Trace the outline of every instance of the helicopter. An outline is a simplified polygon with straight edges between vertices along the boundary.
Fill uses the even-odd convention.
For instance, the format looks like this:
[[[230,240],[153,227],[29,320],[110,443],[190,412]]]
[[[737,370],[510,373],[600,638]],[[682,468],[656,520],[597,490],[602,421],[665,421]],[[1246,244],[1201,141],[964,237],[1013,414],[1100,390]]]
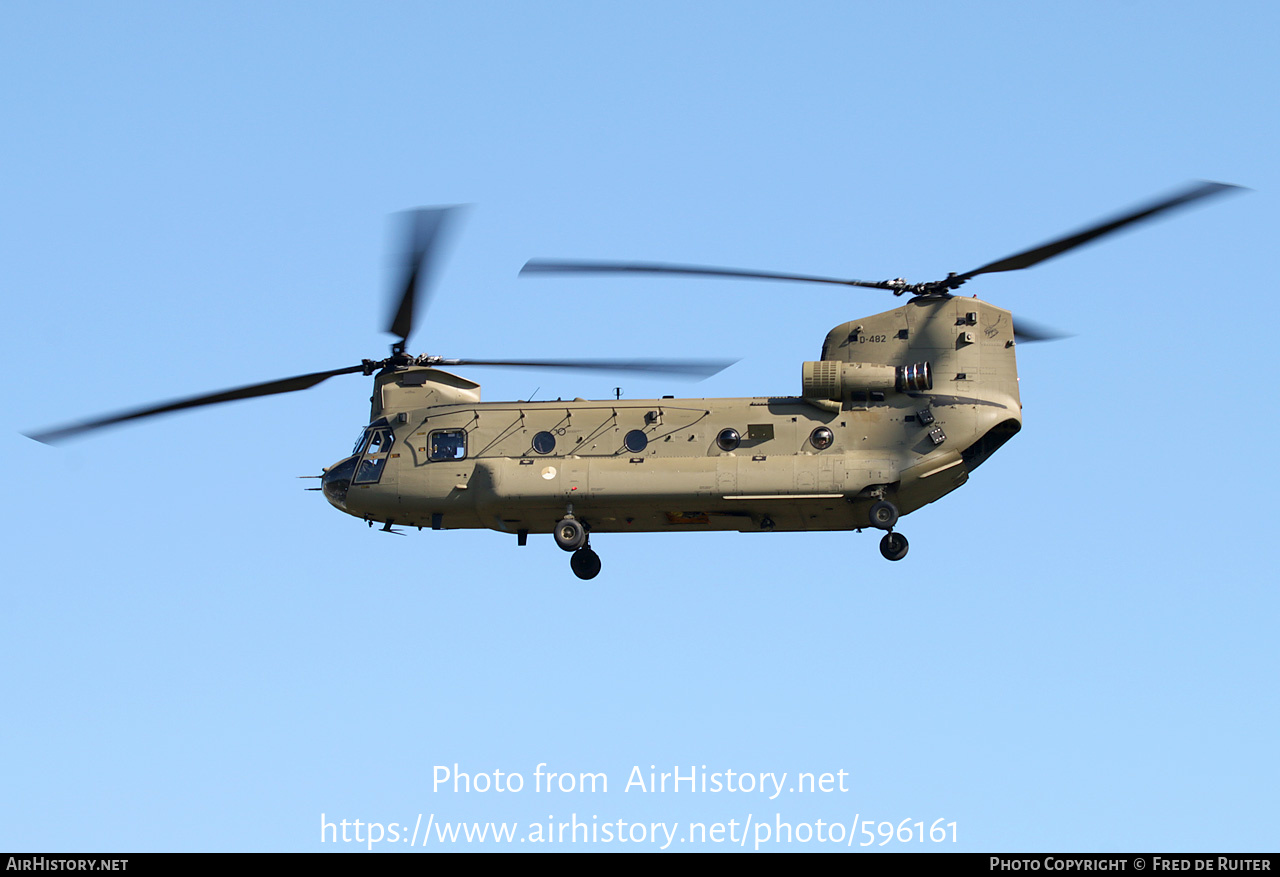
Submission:
[[[1018,343],[1062,338],[985,301],[953,295],[963,284],[980,275],[1024,269],[1143,220],[1241,187],[1202,181],[1148,204],[967,272],[928,282],[872,281],[665,263],[531,260],[520,271],[524,276],[626,274],[701,276],[827,284],[882,290],[909,298],[898,308],[837,325],[825,336],[819,360],[802,363],[800,393],[783,397],[481,401],[481,385],[446,369],[495,366],[647,372],[708,377],[733,364],[728,360],[480,360],[409,354],[407,344],[427,297],[439,247],[458,207],[423,208],[404,214],[405,245],[387,331],[398,339],[383,359],[170,401],[29,434],[36,441],[54,443],[105,427],[196,407],[303,390],[342,374],[373,377],[370,416],[350,454],[322,470],[319,490],[333,507],[380,528],[489,529],[513,535],[523,547],[531,534],[551,534],[580,580],[598,576],[602,562],[590,544],[593,534],[652,532],[882,531],[879,552],[890,562],[907,557],[909,541],[896,527],[901,518],[953,492],[1023,426],[1015,356]]]

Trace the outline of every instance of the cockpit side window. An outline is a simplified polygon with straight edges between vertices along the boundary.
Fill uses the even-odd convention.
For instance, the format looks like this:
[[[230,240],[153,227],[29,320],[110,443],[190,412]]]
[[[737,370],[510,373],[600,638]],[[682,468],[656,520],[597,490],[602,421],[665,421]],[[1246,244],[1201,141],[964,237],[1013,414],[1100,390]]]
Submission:
[[[352,483],[359,484],[369,484],[378,482],[386,465],[388,454],[394,442],[394,433],[388,425],[371,426],[357,446],[357,453],[363,447],[363,457],[357,467]]]
[[[389,428],[381,428],[373,431],[370,437],[369,446],[366,453],[370,454],[385,453],[389,451],[390,447],[394,440],[394,435]]]

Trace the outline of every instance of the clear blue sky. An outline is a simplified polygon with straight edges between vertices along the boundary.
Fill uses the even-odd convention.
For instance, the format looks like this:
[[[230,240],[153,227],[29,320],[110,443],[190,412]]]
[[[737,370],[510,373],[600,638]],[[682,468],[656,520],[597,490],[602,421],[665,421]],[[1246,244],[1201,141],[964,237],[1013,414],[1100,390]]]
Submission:
[[[40,850],[325,850],[357,846],[319,842],[320,817],[378,822],[479,821],[720,822],[956,821],[960,850],[1272,850],[1280,845],[1275,436],[1272,351],[1279,14],[1272,3],[1125,3],[289,4],[7,3],[0,11],[0,251],[7,315],[1,443],[11,467],[0,523],[6,557],[0,642],[0,848]],[[655,259],[870,278],[931,279],[969,269],[1195,179],[1222,180],[1255,188],[1022,272],[982,278],[964,289],[1076,337],[1019,350],[1025,428],[958,493],[903,520],[911,556],[890,565],[869,533],[614,537],[595,540],[605,571],[582,584],[546,536],[524,548],[491,531],[382,535],[335,511],[300,479],[343,457],[367,415],[368,379],[346,376],[304,393],[201,410],[49,449],[19,432],[148,402],[384,356],[388,214],[417,205],[471,203],[412,349],[458,357],[732,356],[743,361],[702,385],[575,374],[473,373],[489,400],[529,396],[746,396],[793,393],[829,327],[894,305],[885,293],[704,280],[516,279],[530,256]],[[622,791],[632,766],[773,773],[848,771],[847,793],[642,794]],[[469,772],[521,772],[527,789],[502,795],[432,792],[433,768],[456,763]],[[530,788],[538,763],[555,772],[605,772],[608,793],[545,795]]]

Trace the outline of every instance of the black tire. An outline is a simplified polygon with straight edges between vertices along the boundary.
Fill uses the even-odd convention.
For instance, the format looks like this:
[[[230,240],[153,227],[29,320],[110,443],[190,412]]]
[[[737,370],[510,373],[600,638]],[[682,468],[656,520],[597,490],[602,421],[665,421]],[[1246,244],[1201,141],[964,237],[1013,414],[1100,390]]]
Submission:
[[[586,531],[582,524],[574,518],[566,517],[557,523],[554,532],[554,537],[557,545],[565,551],[574,552],[583,547],[586,541]]]
[[[591,548],[583,548],[572,553],[570,564],[572,570],[577,577],[584,580],[591,580],[599,574],[601,567],[600,557]]]
[[[869,520],[872,527],[884,530],[891,530],[898,520],[899,515],[895,505],[885,499],[874,504],[869,511]]]
[[[909,548],[908,540],[900,533],[891,532],[882,537],[880,544],[880,551],[885,558],[891,561],[899,561],[907,555]]]

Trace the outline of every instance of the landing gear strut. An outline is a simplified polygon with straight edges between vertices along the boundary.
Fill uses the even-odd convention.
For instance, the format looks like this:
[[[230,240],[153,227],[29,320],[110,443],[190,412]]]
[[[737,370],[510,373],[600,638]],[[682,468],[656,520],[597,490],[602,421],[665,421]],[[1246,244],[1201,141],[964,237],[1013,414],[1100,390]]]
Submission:
[[[554,530],[554,537],[557,545],[562,549],[572,553],[570,563],[571,569],[578,578],[588,580],[597,576],[601,568],[600,558],[588,545],[588,533],[586,527],[570,513],[557,523]]]
[[[893,532],[893,528],[899,517],[899,513],[895,505],[887,500],[880,500],[871,507],[868,514],[869,523],[872,527],[886,531],[880,542],[880,550],[883,556],[890,561],[897,561],[902,559],[906,556],[909,547],[908,540],[902,534]]]
[[[571,552],[576,552],[586,544],[587,534],[583,524],[570,515],[567,516],[558,522],[554,531],[554,537],[557,545],[563,550]]]
[[[902,559],[907,555],[909,547],[908,539],[900,533],[888,532],[880,541],[880,551],[885,558],[891,561],[897,561]]]
[[[572,554],[570,564],[572,570],[577,577],[584,580],[588,580],[597,576],[601,568],[601,562],[599,556],[590,547],[584,546]]]
[[[869,519],[871,526],[887,531],[891,530],[898,520],[899,514],[895,505],[887,500],[881,500],[873,505],[869,512]]]

